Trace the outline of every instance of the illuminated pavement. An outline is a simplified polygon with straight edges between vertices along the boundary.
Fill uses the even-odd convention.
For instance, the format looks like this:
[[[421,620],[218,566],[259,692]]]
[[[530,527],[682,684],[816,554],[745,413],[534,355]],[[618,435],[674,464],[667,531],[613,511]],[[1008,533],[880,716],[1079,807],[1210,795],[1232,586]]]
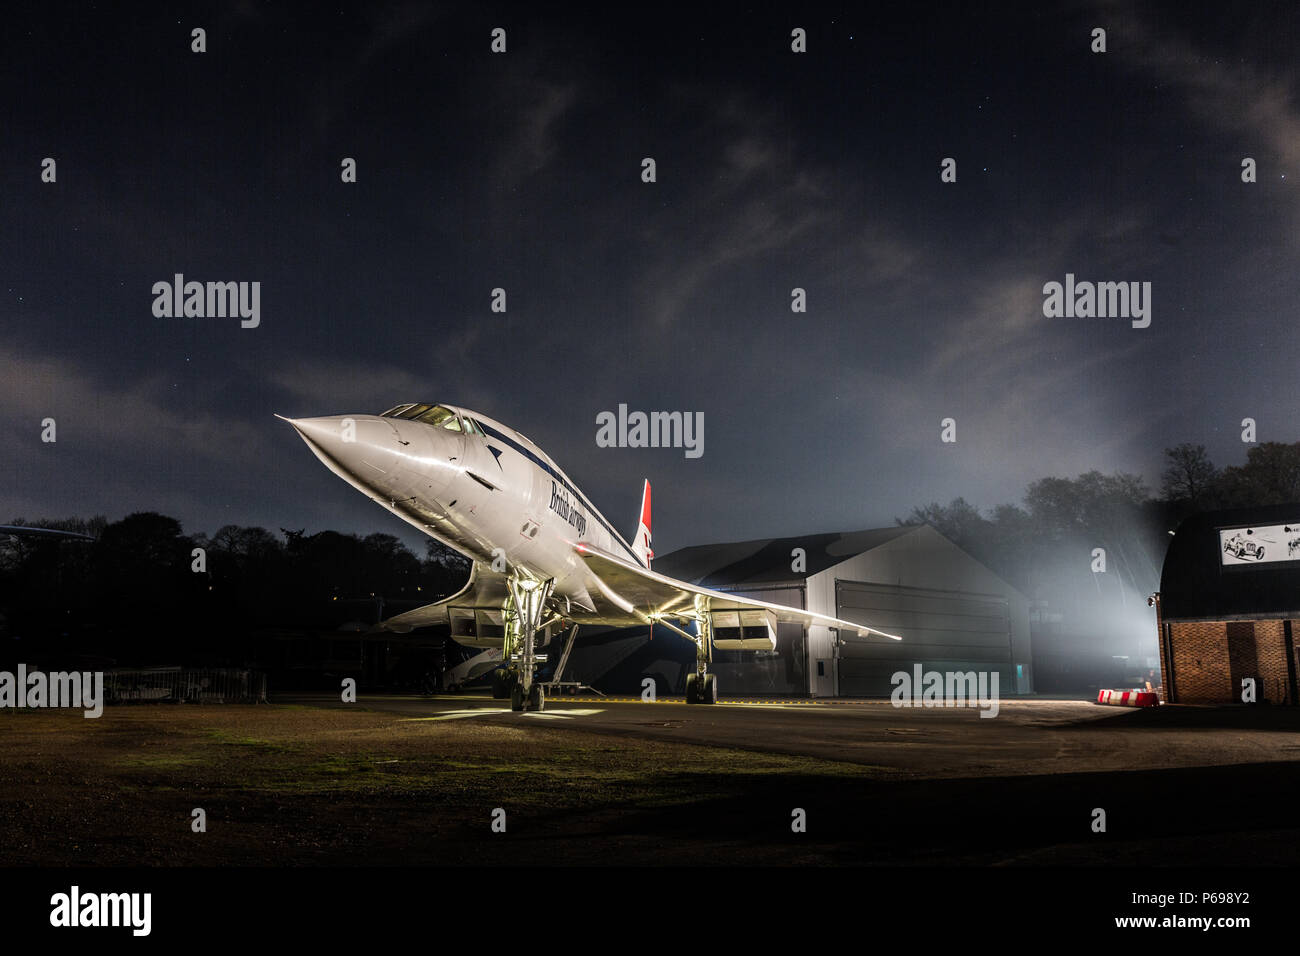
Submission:
[[[363,694],[357,704],[342,704],[335,695],[273,695],[273,702],[329,707],[352,707],[397,714],[413,721],[447,722],[475,721],[576,730],[622,737],[728,747],[864,764],[899,779],[1154,770],[1296,760],[1297,718],[1288,712],[1169,707],[1145,711],[1064,700],[1003,700],[996,718],[981,718],[977,708],[896,708],[887,701],[780,702],[725,700],[714,706],[687,705],[679,699],[649,703],[629,698],[561,697],[548,699],[544,713],[513,714],[505,702],[474,694],[431,698]]]

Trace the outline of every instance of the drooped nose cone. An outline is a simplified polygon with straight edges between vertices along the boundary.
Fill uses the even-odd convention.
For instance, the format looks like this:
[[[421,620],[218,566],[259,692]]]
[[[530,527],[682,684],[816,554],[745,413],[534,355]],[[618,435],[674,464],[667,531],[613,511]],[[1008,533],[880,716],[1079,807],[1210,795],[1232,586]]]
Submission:
[[[403,465],[401,436],[388,420],[374,416],[330,416],[298,419],[286,419],[323,463],[341,477],[369,492],[388,495],[401,480]]]
[[[286,419],[318,458],[334,473],[362,492],[381,499],[407,499],[412,496],[435,497],[445,489],[450,479],[449,463],[438,444],[436,431],[424,425],[371,415],[354,415],[293,419]]]

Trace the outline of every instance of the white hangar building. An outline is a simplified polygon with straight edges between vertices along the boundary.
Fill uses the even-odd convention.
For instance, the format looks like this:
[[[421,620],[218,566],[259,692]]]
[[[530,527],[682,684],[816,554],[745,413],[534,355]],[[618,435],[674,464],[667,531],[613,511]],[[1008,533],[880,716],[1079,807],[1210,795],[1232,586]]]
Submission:
[[[902,642],[849,637],[837,643],[827,627],[781,623],[773,653],[714,651],[721,694],[782,694],[821,697],[886,697],[892,692],[891,675],[919,664],[927,671],[998,671],[1000,694],[1032,693],[1031,649],[1027,598],[929,525],[918,525],[688,547],[652,561],[656,571],[705,586],[867,624],[901,636]]]

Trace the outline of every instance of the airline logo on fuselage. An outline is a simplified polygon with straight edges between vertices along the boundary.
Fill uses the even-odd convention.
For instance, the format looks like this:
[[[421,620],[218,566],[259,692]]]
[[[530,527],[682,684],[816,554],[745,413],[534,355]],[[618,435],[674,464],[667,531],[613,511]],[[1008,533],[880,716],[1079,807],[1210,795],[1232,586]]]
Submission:
[[[552,495],[550,501],[549,508],[576,530],[580,536],[585,534],[587,522],[576,504],[571,501],[566,490],[561,489],[556,482],[552,480]]]

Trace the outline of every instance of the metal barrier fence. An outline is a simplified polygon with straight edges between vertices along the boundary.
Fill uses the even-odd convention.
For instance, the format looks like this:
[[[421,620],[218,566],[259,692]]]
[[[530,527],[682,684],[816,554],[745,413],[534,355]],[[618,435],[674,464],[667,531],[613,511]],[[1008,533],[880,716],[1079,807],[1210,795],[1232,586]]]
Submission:
[[[236,703],[267,703],[267,681],[265,672],[231,668],[202,668],[160,667],[156,668],[108,670],[104,674],[104,695],[108,704],[151,702]]]

